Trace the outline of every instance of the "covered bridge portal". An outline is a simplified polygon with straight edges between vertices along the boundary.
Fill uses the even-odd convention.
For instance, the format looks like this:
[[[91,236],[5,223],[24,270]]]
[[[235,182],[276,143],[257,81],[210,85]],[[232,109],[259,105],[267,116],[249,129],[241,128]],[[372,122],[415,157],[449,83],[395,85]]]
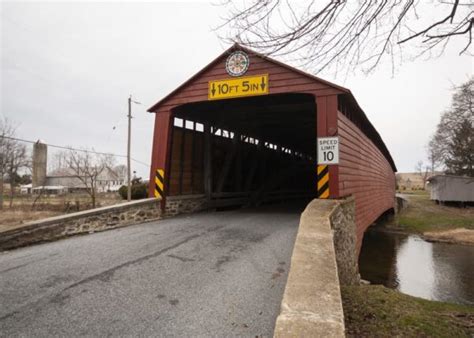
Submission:
[[[163,208],[169,196],[190,195],[205,195],[208,207],[215,208],[236,205],[257,205],[273,201],[287,201],[291,199],[309,200],[313,198],[340,198],[352,195],[355,199],[359,245],[366,228],[383,213],[395,206],[395,165],[384,143],[357,103],[349,90],[318,78],[239,46],[234,45],[170,94],[149,109],[155,116],[151,175],[150,180],[150,196],[161,196]],[[337,136],[339,144],[338,156],[328,159],[331,164],[318,164],[317,139]]]

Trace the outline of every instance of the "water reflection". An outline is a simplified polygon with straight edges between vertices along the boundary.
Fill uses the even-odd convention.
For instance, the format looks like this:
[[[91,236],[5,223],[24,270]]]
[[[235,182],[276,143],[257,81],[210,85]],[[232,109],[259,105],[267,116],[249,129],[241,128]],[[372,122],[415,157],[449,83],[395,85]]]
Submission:
[[[407,237],[405,241],[398,247],[396,266],[398,282],[398,290],[404,293],[428,299],[434,299],[435,278],[434,263],[432,253],[432,244],[415,237]]]
[[[474,305],[474,246],[455,245],[451,244],[431,243],[425,241],[416,236],[384,232],[377,230],[367,231],[364,240],[359,259],[359,267],[362,278],[376,284],[382,284],[388,287],[395,288],[404,293],[427,299],[436,300]]]
[[[449,301],[452,299],[456,299],[461,303],[474,305],[474,247],[465,245],[455,245],[443,244],[433,244],[433,259],[436,263],[435,268],[435,279],[434,298],[438,300]]]

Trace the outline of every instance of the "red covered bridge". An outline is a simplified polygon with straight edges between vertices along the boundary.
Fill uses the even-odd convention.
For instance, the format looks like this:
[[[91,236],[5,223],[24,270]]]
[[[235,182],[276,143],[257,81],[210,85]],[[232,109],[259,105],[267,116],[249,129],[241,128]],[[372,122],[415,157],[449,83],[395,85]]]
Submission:
[[[383,141],[358,104],[350,90],[321,79],[235,44],[195,75],[149,109],[155,116],[152,161],[150,180],[150,195],[163,197],[162,207],[170,196],[199,195],[204,197],[208,208],[218,208],[239,205],[257,205],[280,200],[322,198],[335,199],[353,195],[355,199],[357,232],[359,247],[365,229],[381,215],[395,206],[395,164]]]

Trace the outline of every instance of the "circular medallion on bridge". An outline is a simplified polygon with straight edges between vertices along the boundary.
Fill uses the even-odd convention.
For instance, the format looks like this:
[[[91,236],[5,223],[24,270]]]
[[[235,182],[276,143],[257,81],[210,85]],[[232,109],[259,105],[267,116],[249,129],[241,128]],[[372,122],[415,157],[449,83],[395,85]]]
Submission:
[[[249,67],[250,62],[249,57],[245,52],[241,51],[235,51],[229,55],[226,61],[226,70],[229,75],[236,77],[245,74]]]

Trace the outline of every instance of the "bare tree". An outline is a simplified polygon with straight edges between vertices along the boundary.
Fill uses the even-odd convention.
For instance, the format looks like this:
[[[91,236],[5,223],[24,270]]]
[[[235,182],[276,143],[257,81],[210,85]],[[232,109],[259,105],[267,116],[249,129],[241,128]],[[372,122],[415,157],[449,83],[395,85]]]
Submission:
[[[110,155],[96,154],[90,151],[85,150],[83,151],[71,150],[67,153],[66,160],[67,167],[71,170],[73,174],[85,187],[91,199],[92,207],[95,208],[96,204],[97,182],[100,175],[108,168],[112,167],[113,163],[113,156]]]
[[[12,206],[15,188],[19,182],[20,177],[19,172],[23,169],[29,167],[30,163],[27,155],[26,146],[15,140],[15,135],[16,129],[8,119],[5,118],[0,121],[0,209],[3,209],[4,183],[8,180],[10,187],[10,207]]]
[[[68,151],[64,150],[60,150],[62,151],[56,151],[52,156],[52,161],[50,162],[49,171],[53,172],[62,169],[66,168],[67,159],[68,155]]]
[[[401,177],[399,173],[398,172],[395,176],[396,188],[399,190],[401,190],[402,177]]]
[[[118,165],[114,167],[113,170],[121,181],[124,183],[127,177],[127,166],[125,165]]]
[[[12,147],[12,140],[10,139],[14,134],[14,129],[10,122],[5,118],[0,121],[0,210],[3,209],[4,187],[4,183],[7,176],[8,168],[8,159],[9,159]]]
[[[391,56],[392,70],[395,66],[395,55],[401,62],[403,58],[402,47],[410,43],[416,48],[410,57],[418,57],[422,55],[435,56],[443,52],[447,44],[455,38],[465,41],[460,54],[468,53],[471,43],[474,20],[472,0],[434,0],[430,2],[422,2],[414,0],[386,1],[357,1],[335,0],[295,2],[287,0],[252,0],[247,2],[230,0],[220,3],[228,8],[229,13],[224,22],[218,29],[226,27],[230,33],[222,38],[256,49],[268,55],[290,55],[304,66],[318,72],[330,66],[342,67],[348,70],[358,65],[365,65],[364,71],[371,72],[385,56]],[[407,49],[403,48],[403,52],[407,55]]]
[[[10,187],[10,197],[9,206],[11,209],[15,192],[15,188],[20,184],[21,178],[19,174],[20,171],[25,168],[31,167],[31,162],[27,153],[26,145],[14,142],[14,146],[12,150],[8,159],[7,166],[7,174]]]
[[[432,137],[432,138],[429,142],[427,147],[428,157],[429,162],[431,166],[431,174],[434,174],[437,169],[444,165],[441,146],[442,144],[441,139],[440,141],[438,136],[438,138]]]
[[[426,186],[430,173],[430,168],[428,165],[424,165],[423,161],[419,161],[415,167],[415,169],[418,175],[421,177],[423,186],[423,190],[425,190]]]

